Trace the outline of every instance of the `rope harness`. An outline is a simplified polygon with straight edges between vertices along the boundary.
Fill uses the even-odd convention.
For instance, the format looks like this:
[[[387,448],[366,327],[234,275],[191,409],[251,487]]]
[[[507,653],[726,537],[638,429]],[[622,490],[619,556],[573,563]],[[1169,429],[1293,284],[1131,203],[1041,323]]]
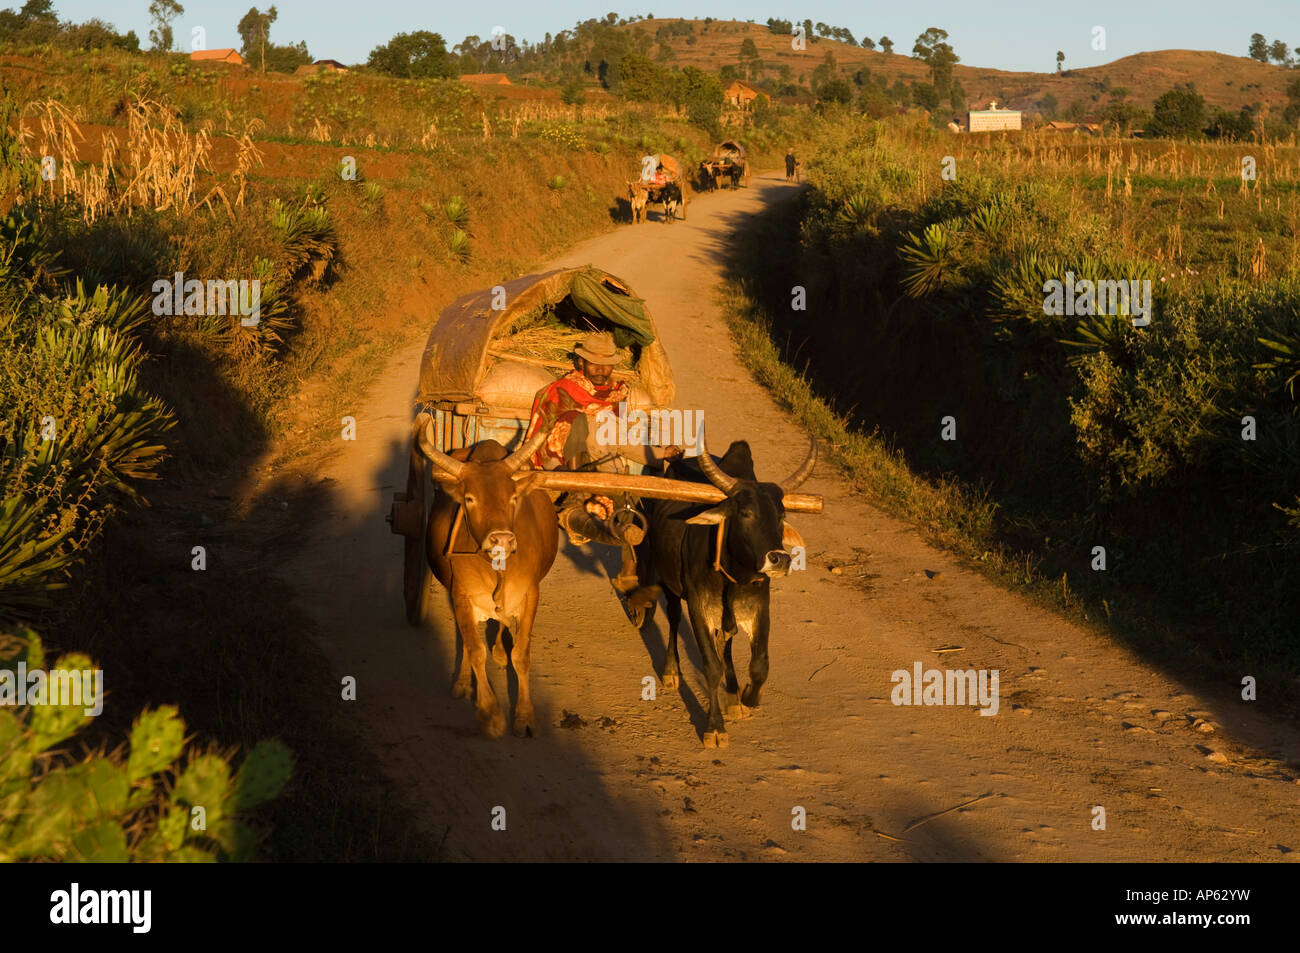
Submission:
[[[726,522],[726,518],[722,516],[717,525],[717,532],[714,564],[713,569],[721,573],[734,584],[738,584],[736,580],[723,568],[721,562]]]
[[[453,556],[481,556],[491,564],[492,560],[491,556],[480,548],[470,552],[454,552],[455,539],[464,521],[464,504],[457,504],[456,514],[443,555],[449,559]],[[499,614],[504,612],[503,601],[504,597],[505,575],[504,570],[494,569],[497,580],[492,596],[495,611]]]

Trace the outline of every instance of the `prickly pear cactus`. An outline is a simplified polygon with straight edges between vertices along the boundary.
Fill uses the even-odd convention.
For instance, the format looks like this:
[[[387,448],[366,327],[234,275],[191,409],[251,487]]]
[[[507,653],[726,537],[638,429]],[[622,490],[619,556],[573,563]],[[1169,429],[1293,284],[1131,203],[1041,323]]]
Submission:
[[[292,772],[293,760],[290,748],[277,740],[271,740],[257,744],[245,759],[235,779],[234,810],[241,812],[250,810],[280,795]]]
[[[279,795],[292,773],[292,753],[280,741],[265,741],[253,748],[233,778],[229,758],[214,752],[184,752],[185,725],[175,707],[166,706],[140,714],[132,727],[128,755],[89,755],[70,765],[37,756],[72,737],[91,720],[83,704],[38,704],[12,710],[0,707],[0,862],[31,860],[103,862],[158,861],[182,863],[254,860],[259,837],[240,815]],[[41,668],[45,656],[38,636],[24,631],[16,637],[0,634],[0,669],[14,671],[19,659],[31,670]],[[91,661],[82,655],[66,655],[54,667],[75,671],[94,670]]]

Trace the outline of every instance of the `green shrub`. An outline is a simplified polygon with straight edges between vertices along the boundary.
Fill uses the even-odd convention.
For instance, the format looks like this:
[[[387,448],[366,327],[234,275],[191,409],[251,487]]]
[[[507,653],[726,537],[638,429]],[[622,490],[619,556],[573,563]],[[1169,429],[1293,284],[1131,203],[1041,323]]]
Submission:
[[[144,712],[135,720],[125,752],[86,752],[78,761],[62,746],[94,718],[86,713],[87,700],[83,697],[68,705],[47,703],[0,710],[0,861],[165,862],[248,861],[254,859],[259,836],[247,819],[249,812],[280,795],[292,772],[293,755],[280,741],[265,741],[253,748],[233,774],[230,756],[185,745],[185,725],[172,705]],[[44,668],[44,650],[38,637],[24,629],[15,635],[0,636],[0,667],[13,672],[21,661],[30,670]],[[50,671],[93,671],[90,659],[78,653],[61,656]]]

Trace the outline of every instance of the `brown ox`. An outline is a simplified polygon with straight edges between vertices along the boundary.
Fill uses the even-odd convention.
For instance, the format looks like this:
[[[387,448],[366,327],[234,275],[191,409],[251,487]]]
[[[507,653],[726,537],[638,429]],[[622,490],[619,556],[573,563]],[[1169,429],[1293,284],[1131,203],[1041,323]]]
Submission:
[[[648,191],[635,182],[629,182],[628,187],[628,196],[635,225],[645,221],[646,207],[648,203]]]
[[[538,604],[540,583],[550,570],[557,554],[558,530],[553,503],[545,491],[531,488],[537,472],[519,470],[547,436],[542,432],[512,454],[493,439],[447,454],[436,449],[432,418],[422,413],[416,423],[420,451],[434,464],[433,477],[439,489],[434,496],[426,534],[426,554],[434,574],[449,593],[463,649],[460,671],[451,691],[454,697],[467,697],[471,690],[471,672],[477,684],[476,708],[480,729],[492,739],[503,735],[506,720],[486,675],[486,641],[478,624],[495,618],[502,628],[493,651],[494,660],[505,666],[504,630],[508,629],[512,639],[510,657],[519,683],[513,730],[518,737],[538,734],[529,686],[529,655],[532,629]]]

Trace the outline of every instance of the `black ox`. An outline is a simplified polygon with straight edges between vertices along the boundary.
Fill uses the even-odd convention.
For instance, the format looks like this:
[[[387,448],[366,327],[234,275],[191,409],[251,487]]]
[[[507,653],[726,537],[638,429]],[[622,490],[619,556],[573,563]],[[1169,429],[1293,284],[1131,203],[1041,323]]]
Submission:
[[[816,462],[816,441],[800,468],[780,485],[756,480],[750,447],[746,441],[735,441],[716,463],[701,438],[699,457],[674,463],[668,474],[676,479],[711,483],[728,495],[725,501],[712,506],[669,500],[646,500],[648,534],[637,550],[641,587],[629,596],[629,609],[638,626],[647,622],[661,593],[665,596],[669,630],[662,684],[667,688],[678,687],[680,674],[676,635],[682,615],[681,600],[685,598],[704,666],[709,699],[708,725],[701,736],[705,747],[726,746],[727,736],[718,688],[725,673],[725,715],[734,718],[746,716],[748,708],[756,707],[769,670],[768,656],[770,577],[791,572],[793,546],[803,545],[798,533],[785,521],[784,494],[797,488],[811,474]],[[740,691],[732,660],[732,638],[742,629],[751,640],[750,682]]]

